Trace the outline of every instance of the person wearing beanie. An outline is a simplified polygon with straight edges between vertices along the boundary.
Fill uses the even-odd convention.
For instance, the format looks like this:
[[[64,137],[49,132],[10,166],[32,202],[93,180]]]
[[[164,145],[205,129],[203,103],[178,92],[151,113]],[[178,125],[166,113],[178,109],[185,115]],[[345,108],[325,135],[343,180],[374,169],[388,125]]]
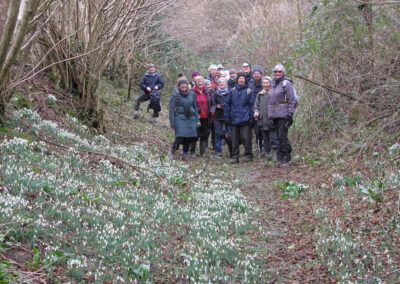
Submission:
[[[262,82],[262,70],[260,66],[256,65],[253,68],[253,73],[252,71],[253,80],[249,83],[249,87],[256,96],[262,89],[263,91]],[[256,121],[254,129],[256,139],[257,149],[259,155],[263,154],[262,145],[263,147],[263,137],[259,130],[257,118]]]
[[[253,110],[255,98],[254,94],[248,86],[248,82],[247,77],[244,72],[237,74],[237,83],[235,87],[230,90],[225,106],[224,111],[225,123],[231,126],[232,142],[232,158],[231,163],[239,163],[239,146],[242,141],[244,144],[244,148],[245,162],[251,162],[253,157],[252,150],[251,128],[254,126],[254,117]]]
[[[159,104],[159,99],[161,95],[160,90],[164,87],[164,83],[160,75],[157,74],[154,64],[147,64],[147,71],[143,77],[140,82],[140,87],[145,93],[139,97],[135,102],[133,116],[134,119],[137,119],[141,103],[151,99],[151,93],[153,92],[155,93],[153,97],[158,97],[158,106]],[[153,108],[153,123],[157,125],[159,116],[158,114],[160,110],[161,112],[161,107],[156,107],[158,108]],[[156,104],[155,102],[152,104]]]
[[[291,156],[292,148],[288,136],[288,130],[293,122],[293,115],[295,111],[297,103],[295,98],[293,86],[291,80],[285,78],[285,69],[282,64],[278,63],[273,69],[274,78],[271,83],[271,89],[269,99],[268,117],[272,120],[277,133],[277,157],[278,167],[283,168],[289,166],[291,163]]]
[[[195,78],[198,76],[200,76],[200,73],[196,70],[192,72],[192,78],[189,84],[189,90],[191,90],[195,85]]]
[[[170,127],[175,131],[175,139],[168,155],[172,157],[179,148],[179,144],[183,144],[182,160],[189,161],[189,146],[191,142],[197,140],[197,126],[200,122],[196,100],[194,96],[188,91],[188,82],[185,76],[177,79],[177,88],[170,97],[169,108]]]
[[[269,77],[265,77],[261,79],[262,83],[262,89],[257,93],[255,102],[254,111],[254,117],[256,118],[259,132],[263,137],[264,144],[262,148],[262,152],[259,156],[266,156],[269,161],[273,159],[272,155],[271,150],[274,149],[274,155],[276,154],[277,146],[276,132],[272,120],[268,118],[269,97],[270,93],[272,79]]]

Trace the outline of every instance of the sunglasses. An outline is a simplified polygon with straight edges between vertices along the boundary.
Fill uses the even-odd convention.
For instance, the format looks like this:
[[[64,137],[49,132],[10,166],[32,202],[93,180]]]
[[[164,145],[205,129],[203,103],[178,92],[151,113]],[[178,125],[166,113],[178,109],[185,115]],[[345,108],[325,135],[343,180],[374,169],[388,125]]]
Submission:
[[[243,65],[242,67],[244,68],[249,67],[251,66],[247,65]]]
[[[274,73],[283,73],[283,71],[274,71]]]

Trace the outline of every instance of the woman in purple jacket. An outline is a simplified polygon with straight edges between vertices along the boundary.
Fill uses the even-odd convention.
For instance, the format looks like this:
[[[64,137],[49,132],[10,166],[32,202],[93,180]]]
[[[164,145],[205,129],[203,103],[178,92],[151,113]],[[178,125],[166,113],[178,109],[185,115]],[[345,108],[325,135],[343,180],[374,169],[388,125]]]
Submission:
[[[296,100],[294,94],[294,90],[290,79],[285,78],[285,69],[282,64],[277,64],[273,70],[274,78],[271,83],[272,83],[269,99],[268,117],[272,120],[277,131],[277,137],[278,135],[277,144],[278,142],[277,155],[278,167],[284,168],[291,164],[291,156],[292,148],[289,140],[288,139],[288,130],[293,122],[293,116],[296,106]]]

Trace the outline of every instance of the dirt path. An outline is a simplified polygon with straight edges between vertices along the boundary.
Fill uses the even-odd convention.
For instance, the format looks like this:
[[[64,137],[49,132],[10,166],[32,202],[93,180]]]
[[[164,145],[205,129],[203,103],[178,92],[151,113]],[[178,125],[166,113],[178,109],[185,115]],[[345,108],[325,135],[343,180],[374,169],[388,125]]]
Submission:
[[[297,163],[286,169],[279,169],[275,165],[264,162],[256,161],[249,165],[239,165],[236,169],[243,178],[250,185],[243,187],[243,192],[257,210],[256,217],[262,229],[262,234],[250,234],[246,247],[256,249],[265,265],[265,283],[281,282],[285,283],[324,282],[336,282],[328,274],[327,269],[319,264],[313,243],[313,219],[309,201],[301,204],[294,199],[285,199],[281,198],[282,193],[276,188],[275,184],[282,184],[287,181],[295,181],[301,183],[308,179],[308,184],[316,182],[314,173],[307,174]]]

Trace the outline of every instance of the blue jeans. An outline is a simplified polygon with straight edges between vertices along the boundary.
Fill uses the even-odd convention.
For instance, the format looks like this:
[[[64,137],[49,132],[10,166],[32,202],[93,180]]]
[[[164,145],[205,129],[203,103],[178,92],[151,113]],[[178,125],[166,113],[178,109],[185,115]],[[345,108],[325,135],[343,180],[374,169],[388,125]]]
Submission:
[[[224,128],[224,121],[222,120],[215,120],[214,122],[215,128],[214,126],[215,132],[215,153],[217,154],[222,153],[222,144],[223,138],[220,137],[221,133]],[[231,130],[229,126],[225,126],[225,132],[226,130],[229,134]]]

